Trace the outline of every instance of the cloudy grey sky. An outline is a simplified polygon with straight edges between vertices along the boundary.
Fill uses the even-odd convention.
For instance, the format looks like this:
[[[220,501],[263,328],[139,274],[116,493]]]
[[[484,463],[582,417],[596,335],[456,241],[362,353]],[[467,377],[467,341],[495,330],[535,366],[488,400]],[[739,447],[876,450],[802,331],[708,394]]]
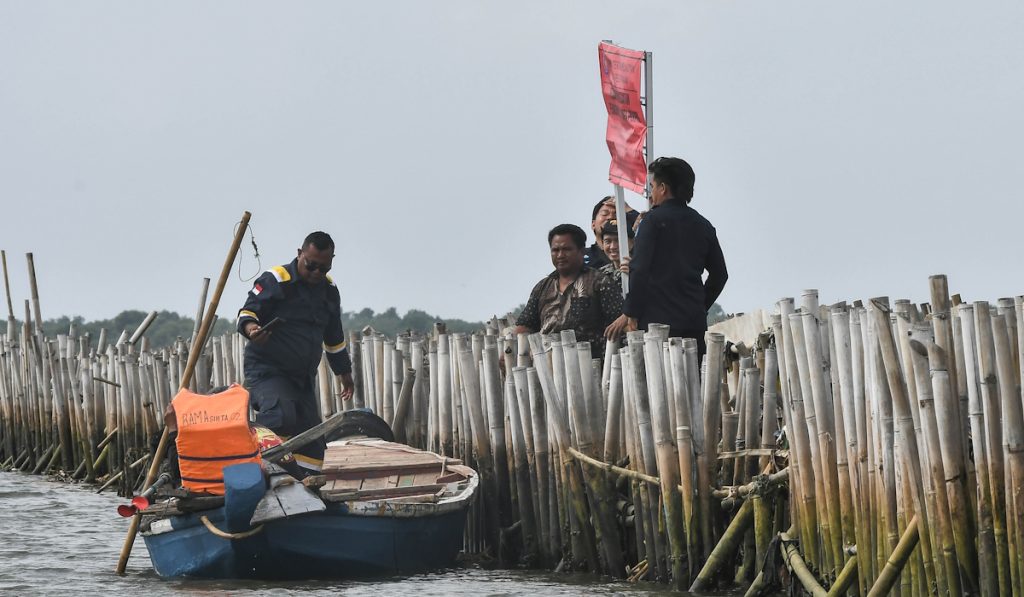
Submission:
[[[1024,111],[1024,6],[1018,3],[876,2],[259,2],[226,2],[1,2],[0,12],[0,247],[7,251],[16,305],[29,295],[24,253],[35,252],[44,317],[79,314],[89,318],[110,317],[125,308],[194,311],[202,276],[216,278],[240,213],[249,209],[264,267],[289,261],[305,233],[323,228],[340,244],[335,273],[346,309],[420,308],[447,317],[484,318],[524,302],[533,283],[551,269],[545,239],[548,228],[565,220],[587,227],[592,204],[610,190],[596,47],[601,38],[655,53],[655,154],[685,157],[698,172],[694,206],[716,224],[732,276],[720,301],[727,311],[748,311],[813,286],[826,302],[880,295],[925,300],[928,274],[943,272],[968,301],[1023,293],[1020,182]],[[232,273],[219,313],[232,318],[250,285]],[[256,273],[251,248],[243,253],[243,278]]]

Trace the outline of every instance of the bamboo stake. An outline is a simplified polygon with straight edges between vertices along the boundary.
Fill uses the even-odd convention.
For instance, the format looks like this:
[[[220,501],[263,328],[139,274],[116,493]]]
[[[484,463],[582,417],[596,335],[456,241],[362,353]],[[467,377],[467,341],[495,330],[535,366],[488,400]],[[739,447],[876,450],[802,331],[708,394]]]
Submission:
[[[666,518],[666,528],[671,553],[670,560],[672,579],[677,590],[684,590],[689,576],[685,567],[685,530],[681,499],[677,488],[680,483],[679,454],[677,445],[674,440],[669,413],[672,409],[665,385],[666,374],[663,370],[662,343],[667,340],[667,329],[661,333],[649,332],[644,335],[644,352],[647,363],[646,372],[654,439],[656,447],[657,468],[661,482],[662,502]]]
[[[720,405],[722,358],[724,347],[724,338],[721,334],[709,333],[707,337],[707,365],[702,393],[704,410],[703,414],[704,444],[697,458],[698,481],[697,486],[701,539],[705,559],[709,558],[714,543],[712,526],[713,518],[711,503],[712,478],[710,465],[715,459],[719,439]]]
[[[782,555],[785,560],[787,565],[797,578],[805,590],[814,597],[824,597],[828,594],[822,587],[809,568],[807,564],[794,544],[791,534],[793,530],[791,527],[790,531],[780,534],[780,548]]]
[[[993,522],[993,533],[996,551],[997,574],[999,580],[1000,594],[1010,594],[1011,586],[1011,564],[1008,550],[1005,496],[1005,472],[1003,446],[1003,432],[1000,418],[1001,412],[997,383],[995,354],[989,305],[985,302],[975,302],[973,306],[977,339],[980,388],[983,416],[986,426],[986,452],[989,464],[989,476]]]
[[[806,423],[803,390],[800,382],[799,371],[789,319],[793,311],[793,298],[783,298],[778,303],[780,316],[776,329],[781,331],[783,348],[779,355],[781,381],[789,407],[791,423],[787,429],[792,448],[796,455],[793,460],[796,465],[795,471],[799,475],[798,492],[799,518],[802,544],[808,561],[811,565],[817,567],[820,561],[818,536],[819,522],[817,499],[818,491],[810,433],[810,429]],[[781,336],[776,334],[777,339]]]
[[[728,564],[743,538],[747,529],[754,521],[753,503],[746,499],[706,562],[689,589],[690,592],[697,592],[706,590],[711,587],[715,578],[724,567]]]
[[[515,380],[512,376],[507,378],[505,386],[505,397],[508,410],[514,455],[516,486],[518,496],[520,519],[523,523],[522,529],[523,545],[527,558],[531,561],[535,560],[538,554],[538,537],[542,536],[538,521],[537,511],[539,504],[531,497],[537,493],[533,489],[539,490],[530,474],[534,456],[528,447],[527,434],[523,415],[525,411],[520,409],[519,402],[528,400],[527,372],[525,368],[517,367],[514,371]]]
[[[1024,526],[1019,518],[1024,515],[1024,409],[1021,404],[1019,384],[1015,377],[1014,358],[1010,348],[1006,320],[1002,317],[996,317],[991,320],[992,337],[994,341],[996,366],[1001,408],[1000,417],[1003,427],[1003,446],[1006,465],[1005,478],[1008,559],[1012,587],[1022,587],[1024,559]]]
[[[899,576],[911,553],[918,542],[920,525],[918,515],[915,514],[892,554],[888,559],[885,566],[868,593],[868,597],[880,597],[888,594]]]

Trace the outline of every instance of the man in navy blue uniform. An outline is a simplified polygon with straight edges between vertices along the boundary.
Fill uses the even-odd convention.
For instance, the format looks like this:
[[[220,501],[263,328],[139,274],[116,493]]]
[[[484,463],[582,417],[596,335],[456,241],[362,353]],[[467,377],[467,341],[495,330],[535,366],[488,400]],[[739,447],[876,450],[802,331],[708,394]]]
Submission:
[[[273,267],[259,276],[238,316],[237,331],[250,340],[244,352],[244,372],[253,408],[257,411],[256,422],[284,437],[294,436],[318,424],[321,420],[314,388],[315,376],[324,351],[332,371],[340,377],[343,386],[342,399],[349,400],[353,387],[351,364],[341,320],[340,294],[337,287],[327,273],[332,267],[335,245],[329,234],[319,231],[308,234],[292,263]],[[322,465],[325,442],[321,440],[307,445],[294,454],[297,462],[309,474],[319,471]],[[280,319],[271,331],[262,328],[275,319]]]
[[[728,276],[725,260],[715,229],[710,222],[689,206],[693,196],[695,176],[691,166],[682,159],[662,156],[649,165],[651,209],[637,228],[634,253],[629,263],[629,292],[623,307],[623,314],[606,331],[606,336],[614,338],[629,329],[647,329],[651,322],[670,325],[670,336],[697,339],[700,355],[705,351],[704,335],[707,328],[707,311],[721,294]],[[706,281],[701,278],[706,270],[708,274]]]

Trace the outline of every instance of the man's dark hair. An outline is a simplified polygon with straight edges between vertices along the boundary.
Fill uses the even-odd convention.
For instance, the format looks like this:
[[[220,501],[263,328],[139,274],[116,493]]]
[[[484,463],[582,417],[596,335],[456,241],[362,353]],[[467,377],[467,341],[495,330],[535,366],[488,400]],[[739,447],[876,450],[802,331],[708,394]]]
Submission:
[[[548,238],[549,248],[554,237],[560,235],[570,235],[576,246],[580,249],[584,249],[586,241],[586,234],[581,228],[573,224],[561,224],[549,230]]]
[[[594,207],[592,213],[592,222],[595,220],[598,213],[603,205],[609,200],[614,200],[614,196],[606,196],[600,200]]]
[[[303,241],[302,249],[305,249],[312,245],[318,250],[323,251],[329,249],[333,251],[335,249],[335,245],[331,237],[327,233],[320,231],[316,231],[309,234]]]
[[[685,161],[679,158],[671,157],[660,157],[649,164],[648,171],[656,182],[664,183],[671,191],[674,198],[682,200],[689,204],[692,199],[695,180],[695,174],[691,166]]]

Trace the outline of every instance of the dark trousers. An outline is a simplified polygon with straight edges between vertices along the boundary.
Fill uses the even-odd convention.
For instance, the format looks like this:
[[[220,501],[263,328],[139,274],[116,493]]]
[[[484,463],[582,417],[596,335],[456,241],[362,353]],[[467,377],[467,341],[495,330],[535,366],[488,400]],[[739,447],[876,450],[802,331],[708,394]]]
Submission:
[[[669,337],[691,338],[696,340],[698,349],[698,367],[706,353],[706,347],[705,336],[706,330],[700,330],[700,331],[671,328],[670,331]]]
[[[304,382],[281,376],[269,376],[247,381],[251,406],[256,412],[256,424],[269,428],[284,439],[294,436],[315,426],[321,422],[317,400],[312,383],[312,378]],[[321,438],[302,447],[293,453],[299,465],[308,470],[320,471],[326,445],[325,440]]]

